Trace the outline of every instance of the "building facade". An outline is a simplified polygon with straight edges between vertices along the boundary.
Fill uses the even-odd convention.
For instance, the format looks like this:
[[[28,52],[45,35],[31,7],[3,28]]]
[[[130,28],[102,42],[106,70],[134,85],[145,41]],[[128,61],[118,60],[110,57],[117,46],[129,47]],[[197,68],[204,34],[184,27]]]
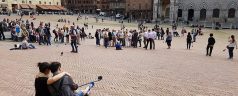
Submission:
[[[25,5],[25,8],[27,4],[28,7],[32,7],[38,5],[56,5],[60,6],[61,4],[61,0],[0,0],[1,10],[2,11],[8,11],[13,12],[19,9],[21,9],[21,5]]]
[[[62,4],[61,2],[62,6],[63,6],[68,9],[68,10],[73,11],[76,13],[95,13],[97,8],[97,0],[61,0]]]
[[[110,0],[109,2],[110,7],[109,8],[111,9],[111,13],[116,14],[121,14],[125,16],[126,18],[130,18],[135,20],[136,18],[136,20],[141,19],[152,19],[153,15],[153,0],[146,0],[146,3],[145,0]]]
[[[153,14],[153,20],[159,20],[178,21],[199,21],[218,22],[237,22],[238,16],[238,11],[237,13],[238,7],[238,0],[154,0]]]

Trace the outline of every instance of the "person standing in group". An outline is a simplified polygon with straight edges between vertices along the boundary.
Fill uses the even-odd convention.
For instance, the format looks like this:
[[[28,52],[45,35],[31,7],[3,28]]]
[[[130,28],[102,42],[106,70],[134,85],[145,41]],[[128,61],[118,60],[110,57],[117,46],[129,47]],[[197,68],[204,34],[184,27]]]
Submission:
[[[116,44],[116,33],[117,35],[116,30],[112,30],[112,46],[115,46]]]
[[[171,32],[168,32],[168,34],[166,38],[166,42],[168,46],[167,50],[168,49],[170,49],[171,48],[172,36]]]
[[[167,28],[166,31],[166,36],[169,35],[169,28]]]
[[[45,28],[44,33],[45,31],[45,37],[46,35],[45,40],[46,38],[46,43],[47,45],[51,45],[51,36],[50,29],[49,25],[46,25]]]
[[[157,34],[153,28],[152,30],[153,35],[152,38],[152,44],[154,50],[155,48],[155,41],[157,37]]]
[[[129,38],[129,34],[127,30],[125,33],[125,43],[126,43],[125,47],[129,47],[130,45]]]
[[[59,37],[57,32],[55,28],[53,31],[53,32],[55,36],[54,41],[54,42],[58,42],[58,39]]]
[[[187,44],[187,49],[191,50],[190,49],[192,41],[192,37],[190,33],[191,32],[188,32],[187,39],[186,38]]]
[[[143,34],[141,30],[139,33],[138,39],[139,45],[139,47],[141,47],[141,45]]]
[[[117,34],[119,39],[118,40],[120,43],[121,44],[123,45],[124,40],[123,42],[124,37],[125,37],[123,32],[119,30],[118,34]]]
[[[58,32],[60,43],[64,43],[64,32],[63,28],[59,28]]]
[[[103,32],[104,36],[103,35],[104,39],[104,44],[105,48],[108,48],[109,43],[108,45],[109,39],[108,34],[107,30]]]
[[[151,32],[151,30],[148,30],[148,37],[146,45],[146,51],[149,43],[150,43],[150,51],[152,48],[152,44],[154,36],[154,34],[155,33]]]
[[[196,42],[196,36],[198,35],[197,30],[193,29],[192,30],[193,38],[193,42]]]
[[[100,34],[98,28],[95,33],[96,42],[96,46],[100,46]]]
[[[210,33],[210,37],[208,39],[207,52],[206,56],[211,56],[214,45],[216,41],[215,40],[213,37],[213,33]],[[210,52],[209,50],[210,48]]]
[[[159,41],[160,39],[161,35],[160,37],[161,33],[161,32],[160,28],[156,28],[156,34],[158,38]]]
[[[4,30],[4,26],[3,22],[0,22],[0,40],[3,40],[1,39],[5,40]]]
[[[181,32],[182,36],[183,37],[185,33],[187,33],[185,28],[183,27]],[[191,33],[190,34],[191,36]]]
[[[42,45],[42,43],[45,44],[44,39],[45,34],[42,26],[43,25],[39,26],[39,45]]]
[[[71,52],[76,53],[78,53],[77,39],[77,35],[75,30],[73,26],[71,26],[71,31],[70,29],[71,33],[70,31],[71,40],[71,44],[72,50]]]
[[[164,35],[165,33],[162,27],[161,28],[161,40],[164,40]]]
[[[229,42],[228,40],[229,44],[228,43],[227,47],[229,54],[229,58],[227,59],[233,59],[233,51],[236,46],[236,50],[237,48],[237,43],[235,39],[235,36],[233,35],[232,34],[230,38],[229,36]]]
[[[64,33],[64,34],[66,38],[66,43],[69,43],[69,28],[67,27]]]
[[[109,43],[108,41],[109,47],[112,47],[112,32],[109,30],[108,29],[109,33],[108,31]]]
[[[149,38],[148,37],[148,32],[146,31],[144,31],[143,38],[144,36],[143,41],[144,39],[143,43],[144,41],[144,47],[142,48],[147,48],[147,43]]]
[[[81,31],[79,27],[76,28],[77,32],[77,44],[80,45],[80,32],[81,34],[80,30]]]
[[[133,44],[132,42],[133,45],[133,48],[137,48],[138,38],[138,33],[135,29],[133,32],[132,39]]]

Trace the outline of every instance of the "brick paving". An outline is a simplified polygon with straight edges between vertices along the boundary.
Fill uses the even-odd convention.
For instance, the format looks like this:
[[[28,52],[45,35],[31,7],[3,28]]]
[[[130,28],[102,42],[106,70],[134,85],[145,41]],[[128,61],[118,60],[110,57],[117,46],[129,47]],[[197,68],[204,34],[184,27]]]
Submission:
[[[43,61],[61,61],[63,69],[71,74],[75,82],[81,84],[96,79],[100,74],[104,77],[102,81],[96,83],[95,87],[92,91],[91,95],[94,96],[188,96],[238,96],[238,66],[237,51],[235,51],[235,58],[231,61],[226,59],[227,55],[227,52],[222,52],[226,43],[225,39],[217,36],[217,42],[215,47],[213,57],[205,57],[205,49],[207,40],[207,34],[212,30],[207,30],[206,36],[198,37],[198,42],[194,44],[192,50],[185,50],[185,37],[177,38],[173,39],[172,50],[167,50],[164,41],[156,41],[156,50],[145,50],[141,48],[133,49],[135,48],[127,48],[118,52],[113,48],[106,49],[102,47],[95,47],[95,40],[89,40],[83,41],[79,47],[80,52],[77,54],[70,53],[71,49],[70,45],[58,44],[54,44],[51,46],[38,46],[36,43],[37,49],[31,50],[18,50],[12,51],[8,50],[17,42],[0,41],[0,67],[1,73],[0,82],[0,96],[34,96],[34,77],[38,70],[36,66],[37,63]],[[87,30],[87,32],[94,32],[97,27],[102,28],[96,25],[94,29]],[[61,52],[65,52],[63,56],[59,56]]]

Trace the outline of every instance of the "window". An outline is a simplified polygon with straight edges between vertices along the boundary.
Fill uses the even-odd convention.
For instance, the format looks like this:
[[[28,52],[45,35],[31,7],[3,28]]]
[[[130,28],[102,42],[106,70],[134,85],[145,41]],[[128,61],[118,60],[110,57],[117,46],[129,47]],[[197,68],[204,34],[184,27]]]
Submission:
[[[201,9],[200,12],[200,20],[205,20],[206,18],[206,9]]]
[[[178,17],[182,17],[182,9],[178,9]]]
[[[51,5],[51,2],[49,2],[49,5]]]
[[[235,18],[236,10],[233,8],[232,8],[228,10],[228,18]]]
[[[39,4],[41,4],[41,1],[39,1]]]
[[[25,3],[25,1],[23,0],[22,3]]]
[[[5,2],[5,0],[2,0],[2,2]]]
[[[59,5],[59,2],[57,2],[57,5]]]
[[[219,18],[220,12],[220,10],[218,9],[214,9],[213,12],[213,17],[215,18]]]
[[[29,0],[29,4],[32,4],[31,0],[30,2]]]

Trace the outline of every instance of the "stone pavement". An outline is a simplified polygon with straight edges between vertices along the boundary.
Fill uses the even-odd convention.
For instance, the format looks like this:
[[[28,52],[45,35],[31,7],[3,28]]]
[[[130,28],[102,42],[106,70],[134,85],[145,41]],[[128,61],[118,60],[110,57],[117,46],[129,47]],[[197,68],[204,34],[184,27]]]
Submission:
[[[83,41],[79,47],[80,52],[77,54],[70,53],[71,49],[70,45],[58,44],[54,44],[51,46],[38,46],[36,43],[37,49],[31,50],[18,50],[12,51],[8,50],[17,42],[4,41],[0,41],[0,67],[1,73],[0,82],[0,96],[34,96],[34,78],[36,73],[38,72],[37,63],[46,61],[50,62],[55,61],[61,61],[63,69],[71,74],[75,82],[81,84],[97,79],[97,76],[103,75],[103,80],[96,83],[95,87],[92,91],[91,96],[238,96],[238,66],[237,51],[235,51],[235,56],[234,60],[226,60],[227,52],[223,52],[221,51],[227,43],[225,39],[221,36],[227,36],[227,34],[215,33],[217,41],[212,57],[205,57],[205,50],[208,33],[212,31],[207,29],[204,36],[198,38],[198,42],[193,44],[194,47],[190,50],[185,50],[185,37],[175,38],[174,37],[171,50],[166,50],[166,44],[161,41],[156,41],[156,50],[145,50],[141,48],[133,49],[135,48],[124,48],[124,50],[118,51],[112,48],[95,47],[95,40],[89,40]],[[61,52],[65,52],[63,56],[59,56]],[[86,30],[94,33],[95,29],[91,30]]]

